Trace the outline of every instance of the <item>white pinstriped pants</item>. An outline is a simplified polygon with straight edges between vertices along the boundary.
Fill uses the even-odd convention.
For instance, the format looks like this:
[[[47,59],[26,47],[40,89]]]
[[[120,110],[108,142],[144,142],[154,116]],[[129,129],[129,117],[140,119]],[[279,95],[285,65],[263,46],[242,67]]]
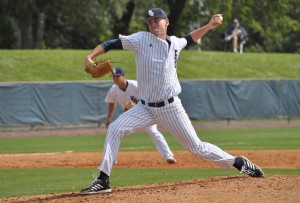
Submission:
[[[102,171],[108,175],[110,175],[113,165],[114,160],[116,159],[122,137],[133,133],[139,129],[143,129],[157,123],[161,124],[166,129],[188,150],[195,155],[205,160],[209,160],[215,162],[221,168],[225,170],[233,165],[235,157],[227,153],[218,147],[209,143],[201,141],[198,137],[192,124],[181,103],[181,101],[178,97],[174,97],[174,102],[163,107],[157,108],[144,105],[140,102],[132,108],[119,116],[114,122],[109,125],[104,146],[102,161],[98,168],[101,172]]]

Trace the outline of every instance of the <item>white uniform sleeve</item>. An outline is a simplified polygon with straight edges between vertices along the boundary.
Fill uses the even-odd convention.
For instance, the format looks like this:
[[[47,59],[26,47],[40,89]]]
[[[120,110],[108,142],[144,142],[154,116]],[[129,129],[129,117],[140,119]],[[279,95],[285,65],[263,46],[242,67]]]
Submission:
[[[113,85],[108,92],[106,96],[105,101],[107,103],[116,103],[117,101],[117,100],[115,96],[114,89],[115,85]]]
[[[120,33],[119,37],[121,40],[124,51],[125,50],[133,51],[134,53],[138,54],[139,47],[140,45],[140,41],[143,36],[145,32],[138,32],[128,36],[122,35]]]
[[[175,36],[171,36],[170,38],[172,39],[172,42],[175,42],[178,48],[181,50],[185,48],[187,44],[187,40],[184,38],[179,38]]]

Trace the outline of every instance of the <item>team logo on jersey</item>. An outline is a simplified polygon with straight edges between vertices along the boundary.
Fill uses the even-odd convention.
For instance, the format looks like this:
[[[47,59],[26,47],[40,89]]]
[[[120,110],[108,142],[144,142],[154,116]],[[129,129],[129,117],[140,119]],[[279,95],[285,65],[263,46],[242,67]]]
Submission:
[[[178,50],[175,49],[174,52],[174,60],[175,68],[177,68],[178,54]]]
[[[154,16],[154,12],[151,10],[149,10],[148,13],[149,16],[153,17]]]
[[[130,97],[130,98],[133,102],[137,104],[139,100],[133,96]]]

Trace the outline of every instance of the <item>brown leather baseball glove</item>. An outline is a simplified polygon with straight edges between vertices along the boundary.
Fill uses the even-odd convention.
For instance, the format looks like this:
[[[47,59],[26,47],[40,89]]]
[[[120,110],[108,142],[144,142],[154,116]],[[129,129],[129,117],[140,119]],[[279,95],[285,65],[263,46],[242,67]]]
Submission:
[[[112,72],[112,64],[110,60],[108,59],[103,59],[97,62],[91,63],[90,62],[87,66],[85,70],[92,75],[93,78],[97,78],[102,77],[107,74]]]
[[[124,112],[130,109],[137,104],[133,101],[131,100],[129,100],[125,105]]]

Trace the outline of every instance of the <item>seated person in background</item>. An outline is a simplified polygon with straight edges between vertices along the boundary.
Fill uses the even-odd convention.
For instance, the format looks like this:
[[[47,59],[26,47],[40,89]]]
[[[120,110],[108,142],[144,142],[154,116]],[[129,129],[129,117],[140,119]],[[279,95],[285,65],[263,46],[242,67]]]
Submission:
[[[238,42],[242,42],[246,40],[248,35],[248,34],[244,27],[240,25],[239,21],[238,19],[234,19],[233,22],[233,24],[229,27],[225,33],[225,42],[232,41],[233,52],[237,52]]]

